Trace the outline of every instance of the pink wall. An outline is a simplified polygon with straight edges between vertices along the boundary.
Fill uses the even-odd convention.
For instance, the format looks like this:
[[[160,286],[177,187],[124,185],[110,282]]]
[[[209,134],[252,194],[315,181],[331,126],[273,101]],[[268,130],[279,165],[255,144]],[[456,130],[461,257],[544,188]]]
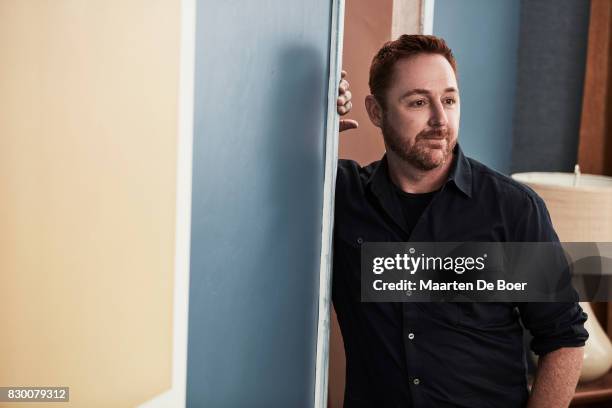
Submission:
[[[345,132],[340,135],[339,157],[355,160],[363,165],[379,159],[385,150],[379,129],[372,125],[365,109],[365,96],[369,94],[368,81],[369,68],[371,60],[382,44],[390,39],[391,31],[393,4],[393,0],[346,0],[345,21],[343,68],[348,71],[348,78],[353,96],[353,109],[349,117],[358,121],[360,125],[358,129]],[[345,382],[345,360],[342,339],[334,311],[332,318],[329,377],[329,406],[334,408],[342,406]]]
[[[345,132],[340,135],[339,153],[341,158],[347,158],[355,160],[363,165],[379,159],[384,151],[383,141],[379,129],[372,125],[365,109],[365,98],[369,93],[368,81],[369,69],[372,58],[384,42],[390,40],[392,19],[393,0],[346,0],[343,67],[348,72],[348,78],[353,96],[353,108],[349,117],[358,121],[360,125],[358,129]]]

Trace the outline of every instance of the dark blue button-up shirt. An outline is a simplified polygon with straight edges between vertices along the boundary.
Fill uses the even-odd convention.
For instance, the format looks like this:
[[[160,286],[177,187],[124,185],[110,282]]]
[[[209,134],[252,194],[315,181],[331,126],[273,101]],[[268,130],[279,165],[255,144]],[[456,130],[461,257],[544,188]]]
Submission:
[[[523,324],[533,335],[531,350],[540,355],[562,347],[583,346],[588,335],[583,326],[586,316],[577,303],[361,303],[360,298],[360,247],[363,242],[392,242],[403,241],[426,242],[541,242],[558,241],[545,205],[540,197],[529,188],[465,156],[457,144],[448,180],[434,196],[411,231],[406,230],[400,201],[389,177],[385,158],[363,168],[353,161],[340,160],[337,175],[334,240],[333,299],[344,341],[347,367],[345,407],[522,407],[527,403],[526,354],[523,344]]]

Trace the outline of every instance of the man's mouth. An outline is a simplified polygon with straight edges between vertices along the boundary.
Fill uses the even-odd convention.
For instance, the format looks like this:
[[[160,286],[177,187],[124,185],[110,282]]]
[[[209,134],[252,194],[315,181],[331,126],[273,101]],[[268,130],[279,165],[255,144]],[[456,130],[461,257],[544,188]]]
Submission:
[[[438,141],[446,139],[448,132],[443,131],[439,130],[433,130],[435,131],[431,131],[423,133],[421,139],[428,140],[436,140]]]

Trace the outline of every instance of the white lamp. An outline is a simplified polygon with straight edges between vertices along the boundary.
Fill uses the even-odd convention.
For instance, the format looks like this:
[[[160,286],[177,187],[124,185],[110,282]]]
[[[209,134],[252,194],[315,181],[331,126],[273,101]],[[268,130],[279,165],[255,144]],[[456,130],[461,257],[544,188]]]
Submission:
[[[581,174],[577,165],[574,173],[556,173],[538,172],[513,174],[512,178],[529,186],[540,195],[547,205],[554,227],[559,237],[561,242],[612,242],[612,177]],[[585,345],[584,362],[580,381],[590,381],[598,378],[606,374],[612,366],[612,345],[609,338],[597,320],[589,303],[581,302],[581,306],[590,317],[584,325],[590,335]]]

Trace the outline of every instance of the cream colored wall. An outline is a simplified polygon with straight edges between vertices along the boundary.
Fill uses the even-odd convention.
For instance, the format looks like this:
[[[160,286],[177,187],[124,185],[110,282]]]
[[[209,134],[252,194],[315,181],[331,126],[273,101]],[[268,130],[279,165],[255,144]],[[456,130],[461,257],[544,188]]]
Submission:
[[[171,387],[172,305],[174,248],[179,36],[179,2],[168,0],[0,0],[0,323],[0,386],[70,386],[71,407],[108,407],[133,406]]]

